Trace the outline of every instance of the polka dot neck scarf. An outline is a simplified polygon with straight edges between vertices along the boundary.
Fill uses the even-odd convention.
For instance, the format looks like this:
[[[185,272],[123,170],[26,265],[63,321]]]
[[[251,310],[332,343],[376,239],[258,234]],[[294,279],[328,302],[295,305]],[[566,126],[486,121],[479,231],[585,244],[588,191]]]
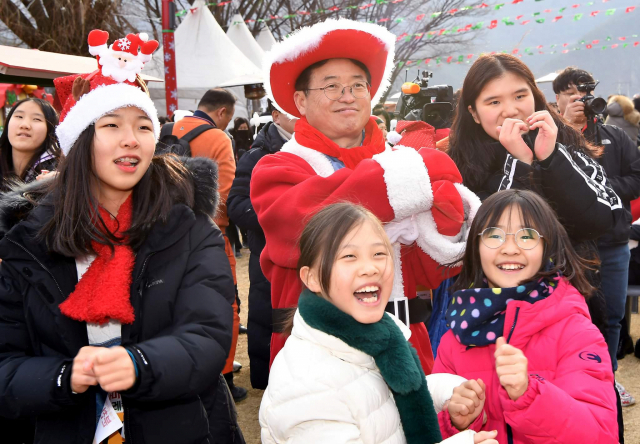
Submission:
[[[512,288],[472,288],[458,291],[453,295],[453,299],[446,313],[447,325],[452,329],[457,340],[462,344],[471,347],[488,345],[494,343],[498,337],[503,335],[506,311],[508,303],[514,300],[525,301],[532,304],[549,296],[554,291],[560,276],[550,280],[545,278]]]

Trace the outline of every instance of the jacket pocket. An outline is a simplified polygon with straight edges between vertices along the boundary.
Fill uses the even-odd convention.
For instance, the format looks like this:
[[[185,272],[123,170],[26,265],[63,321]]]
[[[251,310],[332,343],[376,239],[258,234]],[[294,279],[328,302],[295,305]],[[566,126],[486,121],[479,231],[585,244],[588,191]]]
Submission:
[[[207,442],[209,431],[208,415],[199,397],[183,401],[141,403],[129,401],[128,408],[130,412],[128,419],[134,422],[132,442],[136,444],[153,444],[160,443],[183,444],[191,444]]]

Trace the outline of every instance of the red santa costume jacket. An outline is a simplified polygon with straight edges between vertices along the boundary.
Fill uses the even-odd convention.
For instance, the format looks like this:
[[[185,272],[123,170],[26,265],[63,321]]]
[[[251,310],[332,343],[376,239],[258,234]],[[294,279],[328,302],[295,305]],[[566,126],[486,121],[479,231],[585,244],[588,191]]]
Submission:
[[[266,245],[261,256],[261,266],[272,287],[272,305],[274,309],[296,307],[302,284],[296,270],[299,255],[297,242],[306,222],[320,208],[339,201],[348,201],[362,205],[371,211],[383,222],[394,247],[396,271],[391,300],[405,296],[410,299],[416,298],[416,285],[436,288],[444,278],[457,274],[458,269],[444,266],[455,261],[463,250],[470,222],[480,204],[479,199],[462,185],[462,179],[455,165],[447,155],[434,149],[402,147],[386,151],[359,162],[354,169],[344,168],[335,171],[328,157],[310,147],[303,146],[297,141],[295,136],[277,153],[264,157],[254,168],[251,186],[251,200],[266,238]],[[433,356],[426,327],[423,322],[410,324],[412,334],[410,341],[417,351],[426,374],[433,368]],[[286,336],[274,332],[271,343],[271,362],[284,345]]]

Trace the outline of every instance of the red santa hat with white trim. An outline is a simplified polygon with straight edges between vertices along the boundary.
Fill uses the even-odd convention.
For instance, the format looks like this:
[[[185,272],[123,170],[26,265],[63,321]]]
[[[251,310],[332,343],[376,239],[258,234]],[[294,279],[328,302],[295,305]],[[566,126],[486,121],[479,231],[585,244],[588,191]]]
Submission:
[[[60,123],[56,129],[56,134],[63,152],[66,156],[84,130],[106,114],[115,110],[131,106],[139,108],[151,119],[154,133],[157,139],[160,131],[160,127],[155,106],[149,96],[148,90],[145,83],[137,73],[132,77],[132,81],[125,79],[118,75],[106,75],[103,67],[89,74],[67,76],[54,79],[57,96],[63,107],[60,117]],[[107,47],[108,33],[104,31],[94,30],[89,35],[90,52],[94,55],[101,54],[97,57],[106,57],[105,49],[112,50]],[[157,40],[144,50],[150,59],[152,51],[158,46]],[[119,51],[125,48],[122,43],[123,39],[119,39],[111,45]],[[133,48],[130,43],[126,51],[133,56],[138,47]],[[92,51],[97,43],[101,48],[100,52]]]
[[[394,50],[396,37],[383,26],[344,19],[329,19],[309,27],[304,27],[294,32],[284,40],[277,43],[265,54],[264,69],[265,88],[270,99],[279,110],[296,117],[301,117],[294,101],[295,85],[296,80],[305,69],[315,63],[323,60],[340,58],[353,59],[363,63],[371,73],[371,86],[372,102],[376,104],[389,86],[394,64]]]

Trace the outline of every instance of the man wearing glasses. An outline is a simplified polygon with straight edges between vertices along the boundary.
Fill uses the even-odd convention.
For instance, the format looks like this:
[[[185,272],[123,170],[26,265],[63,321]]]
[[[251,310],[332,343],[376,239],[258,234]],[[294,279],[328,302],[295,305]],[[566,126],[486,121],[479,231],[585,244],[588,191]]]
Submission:
[[[256,165],[251,182],[251,200],[266,238],[266,246],[261,256],[261,266],[272,287],[273,324],[274,332],[271,343],[271,361],[283,346],[286,338],[281,329],[284,321],[294,313],[302,287],[295,267],[298,258],[297,241],[307,220],[325,205],[346,200],[365,206],[381,219],[394,245],[396,277],[387,311],[396,315],[412,329],[411,342],[418,352],[425,373],[429,374],[433,364],[433,355],[424,322],[428,313],[427,300],[417,298],[417,285],[435,289],[442,280],[459,270],[445,267],[456,260],[468,226],[468,215],[479,203],[476,197],[462,186],[459,173],[449,157],[435,150],[419,148],[427,146],[434,147],[436,143],[423,142],[412,148],[385,150],[385,139],[371,114],[372,102],[377,103],[388,86],[393,67],[395,36],[381,26],[345,20],[328,20],[308,28],[303,28],[277,44],[266,55],[265,86],[274,105],[282,111],[299,118],[292,139],[277,153],[266,156]]]

